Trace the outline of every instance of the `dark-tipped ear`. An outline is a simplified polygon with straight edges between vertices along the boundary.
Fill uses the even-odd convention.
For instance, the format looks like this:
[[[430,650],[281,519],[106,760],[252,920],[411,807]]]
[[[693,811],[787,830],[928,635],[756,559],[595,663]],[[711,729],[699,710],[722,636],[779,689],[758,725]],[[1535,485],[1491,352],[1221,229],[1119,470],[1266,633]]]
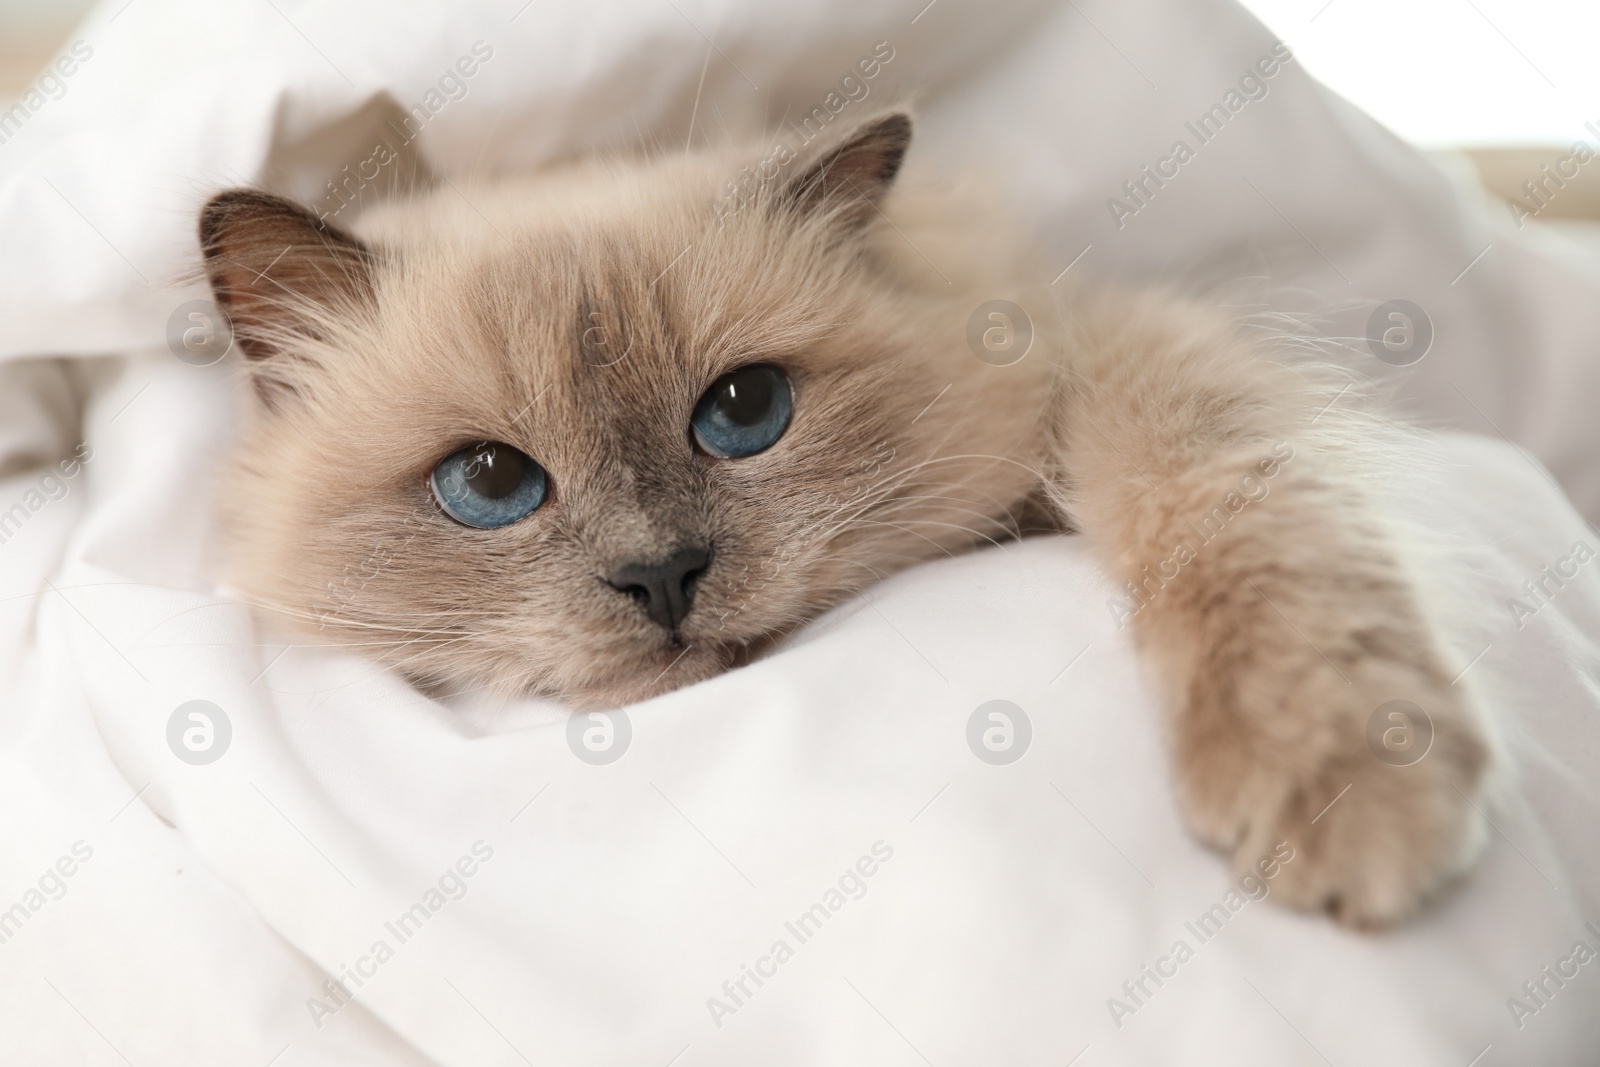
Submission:
[[[278,353],[290,338],[317,335],[315,320],[319,311],[333,311],[372,299],[372,252],[362,242],[323,222],[302,207],[270,194],[248,190],[231,190],[216,195],[203,207],[199,229],[206,270],[216,301],[229,318],[236,342],[248,359],[266,359]]]
[[[788,208],[805,217],[824,211],[852,229],[860,227],[876,214],[876,205],[889,188],[899,170],[911,140],[912,123],[909,115],[901,111],[869,119],[815,152],[803,154],[801,168],[787,184],[782,198]]]

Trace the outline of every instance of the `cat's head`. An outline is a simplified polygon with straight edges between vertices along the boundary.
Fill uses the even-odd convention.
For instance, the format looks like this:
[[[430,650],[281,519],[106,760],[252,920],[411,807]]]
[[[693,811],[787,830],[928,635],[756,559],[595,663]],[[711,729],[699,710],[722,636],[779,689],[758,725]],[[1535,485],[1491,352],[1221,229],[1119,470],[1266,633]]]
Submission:
[[[1009,512],[1038,480],[1028,461],[1048,378],[979,361],[965,343],[970,311],[997,293],[993,274],[937,236],[950,219],[894,222],[890,191],[910,140],[910,120],[892,112],[738,171],[728,153],[588,163],[522,181],[443,186],[428,196],[370,214],[351,235],[269,194],[234,190],[211,199],[200,220],[208,273],[254,382],[252,410],[225,485],[231,581],[255,601],[323,638],[355,644],[420,679],[548,693],[587,705],[629,701],[711,675],[895,568],[1004,533]]]

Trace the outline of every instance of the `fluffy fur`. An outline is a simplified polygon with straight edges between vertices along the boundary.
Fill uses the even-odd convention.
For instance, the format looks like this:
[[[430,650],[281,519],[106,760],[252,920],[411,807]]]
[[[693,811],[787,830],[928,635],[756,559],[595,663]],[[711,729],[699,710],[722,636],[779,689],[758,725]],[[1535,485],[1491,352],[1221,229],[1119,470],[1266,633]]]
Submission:
[[[1482,718],[1451,677],[1394,537],[1362,485],[1377,452],[1365,424],[1313,368],[1287,366],[1221,316],[1163,295],[1054,297],[1025,244],[987,214],[938,194],[890,189],[910,136],[909,119],[887,113],[767,169],[750,199],[718,200],[745,153],[713,153],[624,164],[586,162],[519,181],[445,187],[369,214],[347,235],[264,193],[224,192],[206,207],[200,229],[210,277],[248,359],[257,394],[234,464],[227,510],[235,585],[309,632],[362,647],[420,680],[548,693],[585,707],[634,701],[733,667],[805,620],[892,570],[1037,526],[1086,531],[1128,589],[1122,612],[1166,688],[1178,788],[1194,831],[1247,868],[1286,839],[1299,851],[1274,895],[1364,925],[1398,920],[1472,858],[1485,836],[1473,803],[1491,758]],[[427,475],[442,456],[479,439],[511,443],[549,470],[552,497],[528,519],[494,531],[462,527],[433,503]],[[791,428],[768,452],[730,462],[698,453],[688,431],[692,406],[718,375],[757,360],[784,366],[795,389]],[[623,562],[661,558],[690,542],[714,549],[682,626],[670,633],[602,579]],[[1395,697],[1424,706],[1436,729],[1428,757],[1403,769],[1377,759],[1365,739],[1370,714]],[[971,311],[999,295],[1033,311],[1032,351],[1001,368],[976,359],[966,340]]]

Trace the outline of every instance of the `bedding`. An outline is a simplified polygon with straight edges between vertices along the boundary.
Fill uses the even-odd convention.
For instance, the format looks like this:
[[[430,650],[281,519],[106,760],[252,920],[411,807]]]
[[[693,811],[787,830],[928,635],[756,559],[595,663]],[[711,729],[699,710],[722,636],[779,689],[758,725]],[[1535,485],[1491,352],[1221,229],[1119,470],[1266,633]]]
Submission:
[[[1579,514],[1599,512],[1595,275],[1498,223],[1438,169],[1312,81],[1260,26],[1232,4],[819,4],[791,10],[744,2],[273,4],[218,8],[191,0],[116,0],[82,27],[75,68],[0,148],[0,1063],[27,1064],[849,1064],[1594,1063],[1600,1037],[1600,860],[1597,856],[1600,538]],[[890,98],[916,88],[921,119],[908,177],[983,163],[1071,283],[1162,283],[1246,304],[1266,322],[1314,322],[1426,424],[1476,431],[1425,436],[1383,491],[1439,544],[1428,560],[1461,675],[1497,709],[1506,759],[1484,863],[1420,919],[1386,935],[1359,935],[1273,905],[1269,872],[1242,881],[1183,831],[1168,784],[1155,699],[1107,605],[1112,590],[1079,538],[1034,538],[907,571],[829,614],[747,669],[597,718],[543,702],[421,693],[397,675],[340,652],[286,642],[214,581],[214,462],[233,434],[238,359],[184,343],[210,327],[193,271],[195,210],[217,187],[258,182],[337,214],[404,183],[534,166],[587,148],[709,143],[789,117]],[[1421,359],[1383,360],[1366,324],[1381,303],[1414,304],[1430,338]],[[870,55],[879,73],[853,88],[842,80]]]

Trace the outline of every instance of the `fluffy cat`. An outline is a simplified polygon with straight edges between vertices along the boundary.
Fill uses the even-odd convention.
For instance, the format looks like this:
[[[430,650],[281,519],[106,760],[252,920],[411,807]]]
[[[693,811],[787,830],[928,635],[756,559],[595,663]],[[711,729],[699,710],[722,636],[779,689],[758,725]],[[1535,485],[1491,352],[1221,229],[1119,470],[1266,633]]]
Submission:
[[[737,201],[719,197],[744,155],[730,152],[573,165],[522,180],[451,186],[367,213],[348,234],[265,192],[225,191],[206,204],[199,226],[207,270],[256,385],[225,506],[235,585],[311,633],[357,645],[423,680],[547,693],[584,707],[633,701],[725,671],[886,572],[1038,525],[1087,533],[1128,591],[1120,612],[1164,685],[1178,790],[1191,828],[1246,869],[1285,839],[1299,850],[1273,895],[1362,926],[1395,922],[1470,862],[1486,836],[1474,804],[1491,762],[1485,720],[1452,678],[1396,540],[1363,487],[1368,427],[1311,367],[1288,367],[1222,315],[1158,294],[1061,298],[1046,285],[1023,240],[940,194],[891,189],[911,138],[908,116],[877,113],[762,170]],[[1373,710],[1397,697],[1422,705],[1435,727],[1428,758],[1401,769],[1377,759],[1366,740]],[[967,337],[974,309],[999,296],[1033,310],[1031,348],[1016,362],[976,359]]]

